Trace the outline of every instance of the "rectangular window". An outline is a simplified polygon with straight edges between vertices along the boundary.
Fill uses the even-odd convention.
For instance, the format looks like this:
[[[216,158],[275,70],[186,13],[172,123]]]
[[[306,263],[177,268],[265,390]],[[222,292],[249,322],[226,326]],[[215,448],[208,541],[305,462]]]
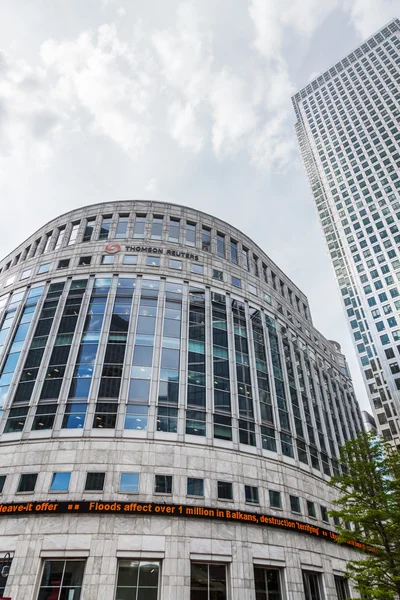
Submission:
[[[255,504],[259,504],[259,498],[258,489],[257,487],[245,485],[245,501],[248,503]]]
[[[203,275],[204,273],[204,266],[197,263],[192,263],[191,266],[191,272],[197,274],[199,274]]]
[[[290,499],[290,503],[291,511],[294,513],[301,513],[300,497],[290,495],[289,497]]]
[[[234,276],[232,276],[231,281],[233,286],[240,288],[241,286],[241,279],[238,278]]]
[[[231,482],[222,481],[218,481],[217,483],[218,489],[218,499],[223,500],[233,500],[233,487]]]
[[[269,496],[270,504],[271,508],[282,508],[281,499],[281,494],[279,491],[269,490]]]
[[[68,599],[79,600],[81,597],[81,590],[85,565],[85,561],[73,560],[61,561],[63,560],[45,560],[43,567],[43,571],[40,588],[37,600],[51,599],[58,600]]]
[[[70,259],[62,259],[64,260],[60,260],[58,263],[57,269],[64,269],[69,267]]]
[[[307,501],[307,508],[308,516],[312,518],[316,518],[316,512],[315,505],[313,502],[309,501]]]
[[[105,472],[88,472],[86,478],[85,491],[103,491],[105,478]]]
[[[137,263],[137,255],[125,255],[123,258],[123,264],[128,265],[136,265]]]
[[[211,252],[211,232],[210,228],[202,227],[202,250],[207,252]]]
[[[139,473],[121,473],[120,478],[120,487],[119,491],[125,493],[138,493],[139,489]]]
[[[305,600],[323,600],[322,591],[322,587],[321,574],[319,573],[308,571],[302,571],[303,578],[303,582],[305,595]]]
[[[72,227],[68,243],[68,246],[75,244],[77,237],[79,229],[79,221],[78,223],[74,223]]]
[[[95,218],[91,218],[87,220],[85,229],[83,237],[83,242],[87,242],[91,241],[91,240],[96,219]]]
[[[180,226],[180,220],[178,219],[170,218],[169,225],[169,230],[168,241],[175,242],[179,242]]]
[[[164,494],[171,494],[172,492],[172,476],[168,475],[155,475],[155,482],[154,491],[155,493]]]
[[[32,268],[24,270],[21,274],[20,279],[20,280],[28,278],[31,274],[32,270]]]
[[[151,239],[161,240],[162,238],[163,221],[163,217],[161,217],[153,216],[152,226],[151,233]]]
[[[225,258],[225,236],[221,233],[217,232],[217,255],[222,258]]]
[[[335,580],[335,584],[338,600],[346,600],[350,598],[350,594],[348,582],[345,578],[341,576],[336,575],[334,576]]]
[[[119,239],[123,239],[127,238],[127,232],[129,220],[129,215],[125,214],[120,214],[122,215],[119,215],[115,238]]]
[[[173,259],[170,259],[169,264],[169,268],[178,270],[182,270],[182,261],[177,260]]]
[[[133,237],[139,239],[143,239],[144,235],[145,226],[146,220],[146,215],[136,215],[136,219],[135,221]]]
[[[102,222],[99,235],[99,240],[107,240],[109,235],[110,227],[111,229],[112,216],[110,215],[108,216],[103,216],[102,218]]]
[[[213,563],[200,563],[192,562],[191,567],[190,600],[227,600],[227,580],[226,565]]]
[[[279,569],[261,566],[254,566],[254,576],[256,596],[256,600],[282,600],[281,581],[280,573]]]
[[[59,472],[53,474],[53,476],[49,491],[52,492],[68,491],[70,482],[71,472]]]
[[[41,265],[38,270],[38,274],[48,272],[50,268],[50,263],[46,263]]]
[[[238,253],[237,242],[231,239],[230,242],[231,262],[238,264]]]
[[[327,508],[324,506],[320,506],[321,513],[321,517],[324,522],[329,523],[329,518]]]
[[[0,475],[0,495],[3,492],[4,486],[6,479],[6,475]]]
[[[204,497],[204,480],[200,478],[196,478],[188,477],[187,480],[187,496],[191,496]]]
[[[249,262],[248,251],[247,249],[243,247],[242,250],[242,265],[244,269],[249,270]]]
[[[128,560],[120,560],[118,564],[118,572],[116,598],[118,600],[157,600],[159,596],[159,583],[160,563],[156,561],[146,560],[142,561]]]
[[[217,280],[219,281],[223,281],[223,272],[219,270],[215,269],[213,269],[212,273],[212,277]]]
[[[149,266],[160,266],[160,257],[154,256],[146,256],[146,265]]]
[[[101,264],[114,264],[114,259],[116,258],[112,255],[103,255],[101,259]]]
[[[187,245],[191,246],[195,246],[196,244],[196,224],[188,222],[187,221],[186,228],[186,241]]]
[[[48,252],[49,251],[52,235],[50,232],[49,234],[47,234],[45,245],[42,253],[44,254]]]
[[[34,491],[38,475],[37,473],[33,473],[31,474],[21,474],[17,490],[17,493],[23,493],[32,492]]]
[[[92,257],[90,256],[84,256],[79,258],[78,266],[86,266],[90,265]]]

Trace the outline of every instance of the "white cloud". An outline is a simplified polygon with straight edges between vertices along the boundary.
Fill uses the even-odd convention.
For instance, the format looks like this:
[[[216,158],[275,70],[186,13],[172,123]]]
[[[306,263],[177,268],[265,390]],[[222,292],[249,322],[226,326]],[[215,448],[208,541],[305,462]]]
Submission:
[[[168,110],[168,121],[167,123],[170,135],[178,142],[181,147],[195,152],[199,152],[203,146],[204,136],[203,132],[197,121],[194,107],[188,102],[184,105],[180,100],[172,103]]]
[[[362,39],[374,34],[377,29],[394,18],[399,16],[400,4],[400,0],[344,0],[344,7],[349,14],[353,24]]]

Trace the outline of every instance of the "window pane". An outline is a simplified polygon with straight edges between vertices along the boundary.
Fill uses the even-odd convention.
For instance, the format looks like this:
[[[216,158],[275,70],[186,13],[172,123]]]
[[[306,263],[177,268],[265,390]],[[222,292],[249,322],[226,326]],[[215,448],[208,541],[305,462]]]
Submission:
[[[138,492],[139,488],[139,473],[121,473],[120,482],[120,491],[127,493],[134,493]]]
[[[105,473],[98,473],[95,472],[91,473],[87,473],[85,488],[86,491],[102,491],[104,486]]]
[[[71,474],[70,472],[60,472],[55,474],[54,472],[52,482],[50,487],[50,491],[54,492],[55,491],[68,491]]]
[[[187,482],[187,495],[190,496],[204,496],[204,481],[203,479],[195,478],[188,477]]]

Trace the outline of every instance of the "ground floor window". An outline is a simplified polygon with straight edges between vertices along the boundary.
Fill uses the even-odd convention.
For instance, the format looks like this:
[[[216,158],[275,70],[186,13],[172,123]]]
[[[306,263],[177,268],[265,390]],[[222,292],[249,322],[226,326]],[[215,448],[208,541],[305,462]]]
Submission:
[[[226,565],[220,564],[209,563],[191,562],[191,591],[190,600],[227,600],[227,569]]]
[[[4,556],[0,557],[0,597],[4,595],[4,593],[7,582],[8,575],[11,567],[12,559],[9,553],[6,553]]]
[[[254,566],[254,573],[256,596],[256,600],[282,600],[280,573],[279,569],[268,567]]]
[[[120,560],[118,566],[118,576],[117,583],[116,600],[157,600],[159,587],[160,573],[160,563],[156,561],[146,561]]]
[[[321,574],[316,572],[308,571],[303,571],[303,580],[305,595],[305,600],[323,600],[322,589],[322,585]]]
[[[336,576],[335,574],[335,583],[337,595],[338,600],[345,600],[350,598],[350,594],[348,582],[343,576]]]
[[[73,560],[61,561],[63,560],[46,560],[43,567],[43,571],[40,588],[37,600],[80,600],[83,577],[85,565],[85,561]]]

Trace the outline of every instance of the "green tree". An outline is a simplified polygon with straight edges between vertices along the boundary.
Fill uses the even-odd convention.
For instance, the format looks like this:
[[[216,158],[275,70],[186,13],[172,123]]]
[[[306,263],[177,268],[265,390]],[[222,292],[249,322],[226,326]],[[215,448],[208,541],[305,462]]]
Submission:
[[[338,528],[340,542],[361,542],[373,548],[375,552],[366,552],[360,557],[347,563],[347,574],[355,583],[356,589],[365,597],[372,599],[389,600],[400,599],[400,453],[396,448],[372,433],[361,433],[359,437],[345,444],[340,450],[340,460],[343,467],[342,474],[331,479],[330,485],[336,487],[341,495],[335,503],[338,509],[331,511],[331,515],[340,519],[341,524]],[[353,523],[352,529],[346,529],[346,523]]]

